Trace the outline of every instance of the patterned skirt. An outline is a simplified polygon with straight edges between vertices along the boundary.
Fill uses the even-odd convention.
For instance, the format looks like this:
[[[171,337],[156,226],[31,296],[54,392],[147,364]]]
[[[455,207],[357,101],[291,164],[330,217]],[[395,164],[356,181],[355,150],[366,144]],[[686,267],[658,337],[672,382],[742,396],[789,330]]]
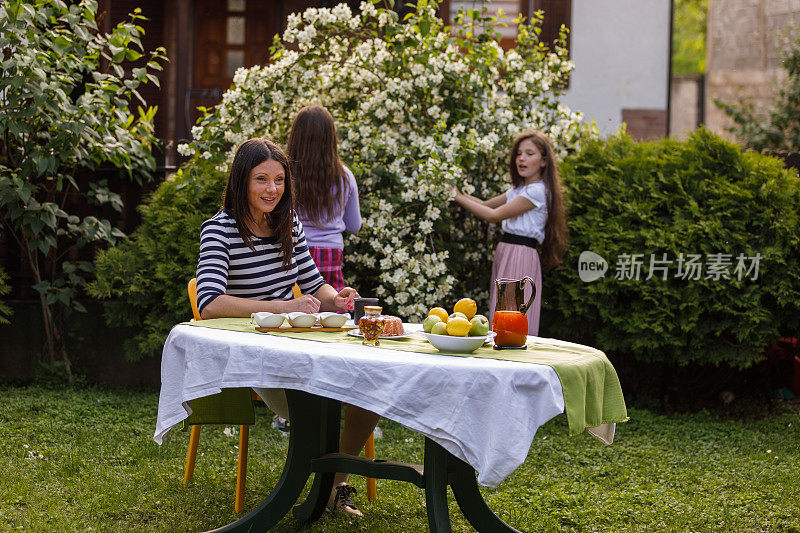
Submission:
[[[324,280],[338,292],[345,288],[345,283],[342,271],[343,254],[341,249],[333,248],[309,246],[309,251],[312,258]]]

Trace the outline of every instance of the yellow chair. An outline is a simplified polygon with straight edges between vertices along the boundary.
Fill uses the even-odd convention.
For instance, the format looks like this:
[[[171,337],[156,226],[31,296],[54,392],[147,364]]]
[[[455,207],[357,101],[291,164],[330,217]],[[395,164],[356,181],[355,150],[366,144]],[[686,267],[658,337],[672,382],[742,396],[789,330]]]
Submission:
[[[193,413],[187,419],[186,424],[190,426],[191,430],[183,484],[187,485],[193,477],[202,423],[240,423],[238,464],[235,498],[235,512],[239,513],[243,510],[250,426],[254,423],[255,417],[252,401],[254,393],[248,389],[239,388],[237,389],[223,389],[221,393],[192,401]],[[187,286],[190,303],[195,320],[201,320],[197,302],[196,278],[192,278]]]

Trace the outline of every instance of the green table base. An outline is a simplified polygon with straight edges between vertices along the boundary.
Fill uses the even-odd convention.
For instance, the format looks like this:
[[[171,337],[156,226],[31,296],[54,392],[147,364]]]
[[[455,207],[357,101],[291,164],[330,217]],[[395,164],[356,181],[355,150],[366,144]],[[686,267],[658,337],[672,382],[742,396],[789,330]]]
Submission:
[[[299,391],[286,389],[291,421],[288,454],[282,474],[276,486],[263,502],[245,516],[233,523],[212,531],[225,533],[260,532],[270,530],[293,508],[295,519],[305,524],[315,521],[322,515],[333,487],[335,472],[347,472],[382,479],[391,479],[411,482],[425,490],[427,515],[430,531],[434,533],[446,533],[451,531],[447,500],[447,486],[449,485],[464,516],[475,529],[481,532],[496,533],[518,532],[494,514],[484,501],[479,491],[474,470],[466,463],[458,459],[430,439],[425,439],[424,466],[367,459],[338,453],[341,404],[337,401]],[[311,491],[302,503],[295,505],[311,473],[315,475]]]
[[[464,354],[440,352],[422,337],[413,336],[405,339],[381,339],[381,348],[404,351],[450,356],[485,358],[546,365],[553,368],[561,382],[570,435],[582,433],[588,427],[594,427],[606,423],[624,422],[628,420],[627,412],[618,377],[615,370],[603,352],[589,347],[573,344],[562,346],[541,342],[528,342],[527,350],[495,350],[488,344],[471,353]],[[195,326],[277,336],[321,342],[360,345],[361,339],[342,332],[279,332],[259,333],[249,318],[223,318],[184,323]]]

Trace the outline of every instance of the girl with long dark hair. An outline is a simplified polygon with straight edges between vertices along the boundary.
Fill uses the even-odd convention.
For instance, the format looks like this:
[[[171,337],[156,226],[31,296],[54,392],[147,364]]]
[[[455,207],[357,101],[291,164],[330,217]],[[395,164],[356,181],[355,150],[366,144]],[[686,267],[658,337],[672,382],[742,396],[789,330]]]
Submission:
[[[290,131],[287,149],[294,181],[298,215],[305,229],[310,253],[326,282],[338,290],[346,286],[342,271],[343,255],[343,232],[356,233],[360,229],[362,222],[356,181],[352,173],[339,159],[335,124],[332,115],[323,106],[313,105],[301,109],[294,120]]]

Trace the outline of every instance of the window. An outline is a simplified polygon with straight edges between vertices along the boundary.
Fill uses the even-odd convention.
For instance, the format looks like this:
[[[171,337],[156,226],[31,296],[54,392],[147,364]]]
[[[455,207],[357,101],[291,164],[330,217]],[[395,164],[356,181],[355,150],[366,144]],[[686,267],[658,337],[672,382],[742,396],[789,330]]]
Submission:
[[[571,0],[495,0],[491,2],[484,2],[477,0],[444,0],[441,5],[441,16],[448,22],[453,20],[458,10],[479,9],[485,6],[489,14],[496,15],[501,8],[504,15],[502,20],[507,23],[508,27],[500,28],[501,37],[501,44],[505,48],[511,48],[517,35],[516,27],[511,23],[520,13],[528,20],[532,12],[540,10],[544,12],[541,40],[549,45],[557,38],[562,24],[569,29],[571,20]]]
[[[540,36],[541,40],[549,45],[555,41],[559,35],[560,28],[563,24],[569,30],[571,26],[571,0],[533,0],[533,11],[544,11],[544,16],[542,28],[542,32]]]

